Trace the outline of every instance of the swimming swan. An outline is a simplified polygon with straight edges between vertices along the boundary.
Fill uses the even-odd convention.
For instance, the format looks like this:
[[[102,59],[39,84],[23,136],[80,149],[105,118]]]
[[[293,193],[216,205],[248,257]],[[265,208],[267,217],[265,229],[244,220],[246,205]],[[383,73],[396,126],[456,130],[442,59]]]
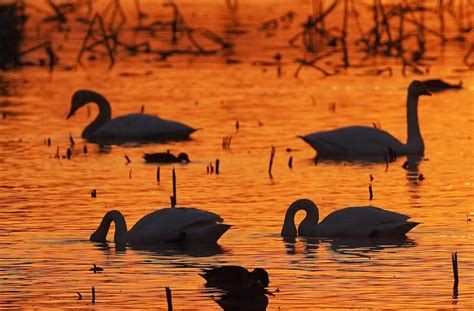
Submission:
[[[115,226],[114,242],[120,244],[145,245],[171,242],[188,243],[215,243],[231,226],[226,224],[222,224],[223,219],[218,214],[193,208],[175,207],[160,209],[146,215],[142,218],[128,231],[124,216],[118,210],[113,210],[106,213],[101,222],[98,228],[90,237],[90,241],[105,242],[112,220]]]
[[[397,155],[417,154],[422,155],[424,151],[424,143],[420,132],[417,109],[419,96],[424,95],[431,95],[422,82],[414,80],[410,85],[408,89],[407,102],[407,143],[404,144],[387,132],[380,129],[363,126],[353,126],[338,128],[333,130],[318,132],[299,137],[314,148],[317,152],[317,157],[329,158],[340,157],[369,157],[378,156],[383,157],[388,152],[393,152]]]
[[[99,108],[99,113],[95,120],[88,125],[82,132],[82,137],[91,141],[115,141],[122,142],[127,141],[160,140],[176,140],[188,138],[196,129],[182,123],[177,122],[164,119],[150,115],[139,113],[130,114],[111,119],[111,108],[109,102],[99,93],[89,90],[79,90],[74,93],[72,98],[70,111],[66,119],[69,119],[80,108],[88,103],[93,102],[97,104]]]
[[[317,206],[310,199],[299,199],[290,205],[286,213],[283,226],[281,232],[281,236],[286,237],[296,237],[296,235],[310,237],[339,237],[343,238],[380,237],[402,237],[409,231],[420,223],[407,221],[410,217],[405,215],[370,206],[358,207],[348,207],[333,212],[327,216],[318,225],[319,215]],[[306,215],[300,224],[297,232],[294,220],[295,214],[300,210],[305,210]]]

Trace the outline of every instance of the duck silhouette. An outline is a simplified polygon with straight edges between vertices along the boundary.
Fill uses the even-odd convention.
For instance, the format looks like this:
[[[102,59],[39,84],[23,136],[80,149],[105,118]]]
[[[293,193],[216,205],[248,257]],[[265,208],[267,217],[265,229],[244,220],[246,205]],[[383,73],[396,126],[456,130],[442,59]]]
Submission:
[[[178,154],[178,156],[173,155],[169,150],[167,152],[153,153],[145,153],[143,157],[147,163],[189,163],[190,161],[188,154],[183,152]]]

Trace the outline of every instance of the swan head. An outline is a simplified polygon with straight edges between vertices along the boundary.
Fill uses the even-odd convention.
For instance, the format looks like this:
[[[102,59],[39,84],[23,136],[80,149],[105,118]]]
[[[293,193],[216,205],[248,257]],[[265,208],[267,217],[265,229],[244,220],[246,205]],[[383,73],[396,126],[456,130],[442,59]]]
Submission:
[[[177,157],[178,161],[180,162],[189,163],[190,161],[189,156],[185,153],[180,153]]]
[[[411,94],[412,94],[418,97],[419,96],[424,95],[431,96],[431,93],[421,81],[415,80],[409,85],[408,91],[410,95]]]
[[[66,119],[68,119],[73,116],[76,111],[81,107],[86,104],[93,101],[97,96],[102,97],[101,95],[93,91],[87,90],[77,90],[73,95],[71,101],[71,107]]]
[[[266,270],[262,268],[255,268],[251,273],[252,278],[256,281],[260,282],[260,283],[263,287],[267,287],[270,282],[269,280],[269,276]]]

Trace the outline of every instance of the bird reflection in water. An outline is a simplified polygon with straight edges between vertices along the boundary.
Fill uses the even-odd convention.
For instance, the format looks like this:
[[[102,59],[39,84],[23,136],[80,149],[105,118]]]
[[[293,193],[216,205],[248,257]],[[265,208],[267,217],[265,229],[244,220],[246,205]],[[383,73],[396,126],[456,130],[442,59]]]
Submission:
[[[114,248],[116,253],[125,253],[130,250],[131,250],[144,255],[149,255],[165,257],[174,256],[203,257],[209,257],[225,253],[227,251],[218,244],[213,244],[191,245],[171,243],[159,245],[131,245],[127,246],[119,243],[111,243],[105,242],[103,243],[95,243],[96,247],[106,255],[111,255],[111,252]]]
[[[245,310],[248,311],[257,311],[266,310],[268,303],[268,299],[266,295],[274,296],[274,294],[265,289],[260,282],[253,282],[246,287],[226,293],[214,301],[224,310],[229,311]]]
[[[224,310],[266,310],[268,303],[267,295],[275,296],[266,289],[270,281],[266,270],[262,268],[256,268],[251,272],[245,268],[240,266],[222,266],[209,269],[204,269],[201,275],[206,281],[206,292],[211,293],[210,297]],[[216,299],[213,293],[218,293],[219,297]]]

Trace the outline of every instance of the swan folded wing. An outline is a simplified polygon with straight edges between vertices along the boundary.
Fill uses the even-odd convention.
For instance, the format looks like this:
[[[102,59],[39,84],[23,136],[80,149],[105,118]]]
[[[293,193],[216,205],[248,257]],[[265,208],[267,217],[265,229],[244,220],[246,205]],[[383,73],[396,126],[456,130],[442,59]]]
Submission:
[[[137,113],[118,117],[109,121],[100,127],[93,135],[97,137],[108,137],[115,138],[119,137],[140,138],[150,138],[164,136],[173,136],[171,135],[185,136],[190,134],[196,130],[182,123],[159,118],[151,115],[141,114]]]
[[[338,210],[330,214],[322,220],[318,226],[322,234],[327,236],[350,237],[368,237],[373,235],[374,230],[378,230],[392,223],[405,223],[410,217],[402,214],[385,210],[377,207],[365,206],[363,207],[349,207]]]
[[[198,223],[218,223],[223,221],[221,217],[214,213],[193,208],[182,208],[177,207],[173,208],[166,208],[158,210],[146,215],[133,226],[128,233],[127,239],[130,243],[139,244],[144,244],[164,242],[178,240],[184,228],[188,228],[192,225]]]
[[[361,126],[352,126],[335,129],[336,130],[318,132],[304,136],[303,139],[321,154],[336,154],[359,155],[371,155],[378,154],[383,155],[383,153],[387,151],[388,147],[397,152],[403,150],[403,144],[398,141],[397,139],[387,132],[376,128]]]

